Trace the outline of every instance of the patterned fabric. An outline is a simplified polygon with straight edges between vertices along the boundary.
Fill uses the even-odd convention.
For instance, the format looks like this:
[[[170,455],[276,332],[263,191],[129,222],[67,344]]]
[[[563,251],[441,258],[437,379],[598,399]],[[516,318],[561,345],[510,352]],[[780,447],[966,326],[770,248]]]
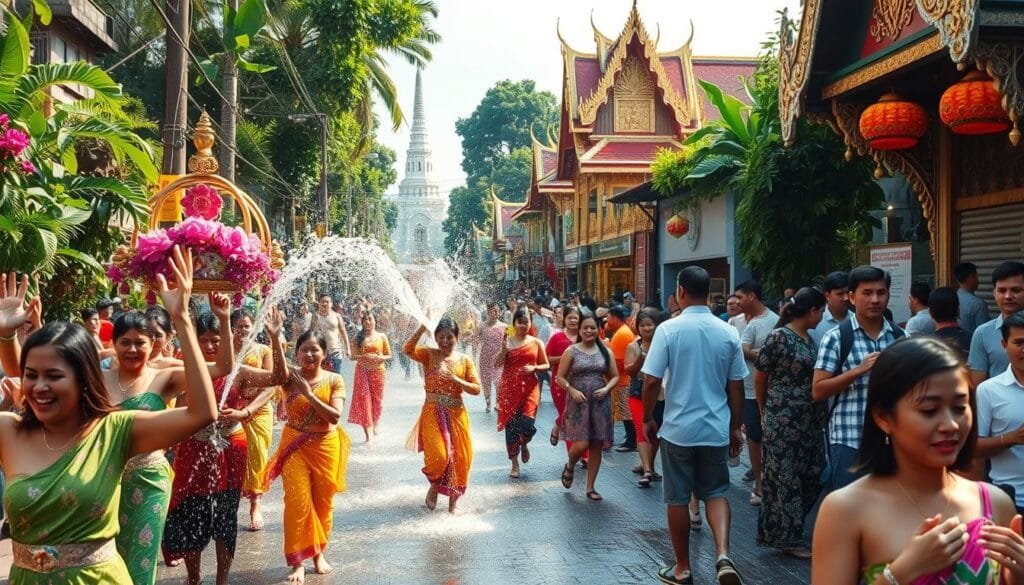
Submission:
[[[340,425],[329,426],[326,432],[319,431],[324,425],[307,398],[297,391],[291,391],[286,399],[288,419],[277,451],[268,463],[265,484],[266,488],[276,477],[281,476],[284,489],[284,551],[287,565],[293,566],[322,553],[326,548],[333,524],[333,504],[335,494],[345,491],[347,466],[351,443],[348,436]],[[326,403],[345,396],[345,387],[341,376],[325,372],[311,390],[317,398]]]
[[[360,362],[355,368],[353,389],[348,422],[367,428],[376,427],[382,414],[382,404],[384,388],[386,380],[386,371],[382,369],[364,367]]]
[[[828,403],[836,406],[828,423],[828,439],[830,443],[844,445],[855,449],[859,448],[864,419],[870,373],[866,373],[856,379],[852,385],[835,396]],[[871,339],[859,324],[855,314],[851,314],[849,318],[853,328],[853,341],[850,353],[843,364],[841,373],[859,366],[869,354],[882,351],[897,341],[888,320],[883,319],[883,328],[877,340]],[[822,337],[814,369],[835,373],[840,359],[840,328],[836,327]]]
[[[456,376],[470,382],[478,382],[477,372],[472,361],[467,355],[455,354],[443,360],[436,351],[418,345],[413,356],[426,370],[425,387],[428,397],[437,397],[425,401],[418,423],[417,450],[423,452],[424,464],[422,471],[432,485],[436,485],[440,494],[450,496],[460,496],[465,493],[473,457],[473,450],[467,411],[459,398],[462,389],[441,377],[442,369],[446,368]]]
[[[968,541],[959,560],[952,566],[933,574],[921,576],[910,583],[910,585],[996,585],[999,581],[999,565],[986,557],[986,549],[979,541],[983,526],[992,523],[992,510],[989,491],[986,484],[978,482],[978,487],[983,506],[983,516],[970,521],[967,525]],[[867,585],[875,582],[887,564],[882,563],[864,569],[861,584]]]
[[[556,381],[557,376],[552,375],[550,386],[550,390],[557,413],[555,425],[561,427],[566,403],[566,392]],[[562,356],[566,349],[574,344],[568,337],[564,331],[559,331],[550,338],[546,346],[546,352],[549,358]]]
[[[172,468],[160,451],[157,457],[151,457],[147,454],[138,455],[131,460],[123,475],[119,512],[120,532],[117,537],[117,550],[127,564],[134,585],[155,584],[157,566],[171,491]],[[161,396],[148,392],[144,392],[121,402],[120,407],[124,410],[162,411],[166,406]],[[131,465],[138,460],[141,465]]]
[[[114,539],[119,529],[116,512],[121,487],[122,473],[130,451],[133,413],[115,412],[101,418],[89,433],[46,468],[32,475],[8,476],[3,499],[9,518],[13,540],[24,545],[42,547]],[[53,573],[42,573],[15,566],[10,569],[9,579],[12,584],[92,585],[98,583],[130,583],[131,579],[124,561],[117,555],[113,558],[93,565],[59,570]]]
[[[784,549],[804,547],[804,519],[813,507],[820,491],[820,476],[825,463],[825,447],[823,433],[826,411],[825,404],[812,400],[811,389],[816,349],[812,341],[804,339],[787,326],[771,331],[765,340],[754,366],[769,375],[763,416],[762,469],[762,505],[759,512],[757,544]]]
[[[601,353],[588,354],[573,346],[572,350],[572,364],[567,379],[572,387],[582,392],[586,396],[587,402],[579,403],[569,398],[566,402],[563,433],[568,441],[603,441],[609,447],[614,438],[614,431],[611,407],[612,398],[610,393],[600,400],[595,399],[593,393],[606,384],[605,375],[607,367]]]
[[[247,447],[247,464],[242,495],[247,498],[257,497],[264,492],[262,486],[270,445],[272,438],[274,409],[273,398],[262,406],[247,419],[241,422],[246,435]],[[242,363],[247,366],[262,369],[266,356],[270,355],[272,351],[270,347],[262,344],[254,344],[253,349],[243,358]]]
[[[492,387],[500,380],[502,369],[494,365],[494,359],[501,349],[507,325],[500,321],[496,321],[494,325],[484,325],[479,334],[481,339],[478,364],[480,379],[484,396],[487,406],[491,406]]]
[[[509,458],[517,457],[523,445],[528,444],[537,431],[534,423],[540,399],[540,391],[536,374],[523,371],[525,366],[537,363],[541,349],[539,343],[531,340],[523,345],[508,351],[498,390],[498,410],[497,431],[505,430],[506,446]]]

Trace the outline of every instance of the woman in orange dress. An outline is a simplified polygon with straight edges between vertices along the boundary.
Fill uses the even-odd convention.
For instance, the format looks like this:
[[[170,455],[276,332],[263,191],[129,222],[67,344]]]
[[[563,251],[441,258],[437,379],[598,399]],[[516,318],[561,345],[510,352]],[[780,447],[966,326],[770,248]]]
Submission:
[[[404,344],[402,349],[405,354],[422,365],[425,372],[426,397],[417,426],[417,449],[425,454],[423,472],[430,483],[425,503],[431,511],[435,508],[439,492],[449,498],[449,512],[455,512],[457,500],[465,491],[473,455],[468,416],[461,398],[463,392],[478,396],[481,390],[479,378],[471,357],[454,351],[458,340],[459,327],[453,319],[444,316],[435,328],[434,335],[438,350],[417,344],[421,336],[428,331],[422,324]]]
[[[379,421],[382,413],[382,401],[386,376],[386,363],[392,356],[388,338],[383,332],[377,331],[375,315],[367,310],[362,317],[362,329],[356,336],[352,356],[356,364],[354,377],[353,392],[348,422],[362,426],[368,444],[377,433]]]
[[[276,477],[281,476],[284,489],[284,548],[286,563],[292,568],[286,580],[291,583],[303,583],[305,574],[304,560],[312,557],[316,573],[325,574],[333,571],[324,554],[332,528],[334,496],[345,490],[345,475],[351,442],[339,423],[345,400],[345,386],[341,376],[322,369],[321,365],[327,354],[327,339],[318,332],[309,330],[296,339],[296,359],[299,365],[298,370],[293,370],[285,387],[287,418],[278,449],[268,463],[265,490]]]
[[[498,388],[497,406],[498,412],[497,430],[505,432],[507,452],[511,463],[510,478],[520,477],[519,458],[521,452],[523,464],[531,460],[528,444],[536,432],[535,420],[540,398],[540,391],[536,372],[550,369],[543,342],[529,334],[531,325],[529,313],[525,307],[518,307],[513,315],[514,334],[506,339],[495,361],[496,366],[503,368]]]

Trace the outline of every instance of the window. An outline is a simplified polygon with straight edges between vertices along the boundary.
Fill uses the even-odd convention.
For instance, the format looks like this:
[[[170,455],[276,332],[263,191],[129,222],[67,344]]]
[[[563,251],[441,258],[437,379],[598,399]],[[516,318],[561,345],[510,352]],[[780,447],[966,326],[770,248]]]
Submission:
[[[589,192],[588,199],[588,207],[591,214],[597,214],[597,189],[593,189]]]

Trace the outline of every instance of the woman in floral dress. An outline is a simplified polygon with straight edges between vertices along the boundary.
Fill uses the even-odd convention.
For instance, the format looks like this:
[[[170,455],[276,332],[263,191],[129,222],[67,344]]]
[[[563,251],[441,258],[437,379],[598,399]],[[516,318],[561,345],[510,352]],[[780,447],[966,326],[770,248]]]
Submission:
[[[755,387],[763,418],[763,464],[762,504],[759,513],[757,545],[780,549],[788,555],[809,559],[810,553],[804,541],[804,519],[815,503],[820,491],[820,476],[824,463],[825,444],[822,430],[825,418],[825,404],[812,400],[811,387],[817,348],[807,332],[820,322],[826,302],[824,294],[812,287],[804,287],[784,305],[778,328],[768,335],[755,362]]]
[[[500,380],[502,369],[495,365],[494,358],[502,349],[508,325],[499,319],[500,309],[497,303],[491,301],[487,306],[487,320],[477,330],[474,334],[478,337],[479,353],[478,366],[481,384],[486,406],[485,412],[490,412],[492,404],[492,394],[495,384]]]

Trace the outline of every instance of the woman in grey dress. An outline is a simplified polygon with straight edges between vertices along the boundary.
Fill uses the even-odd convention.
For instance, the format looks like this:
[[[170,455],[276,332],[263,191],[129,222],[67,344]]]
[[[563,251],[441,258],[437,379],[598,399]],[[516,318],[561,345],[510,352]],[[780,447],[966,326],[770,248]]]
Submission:
[[[575,466],[585,451],[589,451],[586,495],[589,500],[598,501],[603,499],[594,486],[600,466],[603,449],[612,443],[614,436],[610,391],[617,383],[619,377],[614,359],[610,355],[608,350],[598,338],[599,325],[596,317],[591,314],[580,319],[579,329],[580,341],[566,349],[559,362],[557,383],[568,392],[563,420],[563,433],[566,440],[573,442],[561,478],[563,485],[568,489],[572,487]]]

